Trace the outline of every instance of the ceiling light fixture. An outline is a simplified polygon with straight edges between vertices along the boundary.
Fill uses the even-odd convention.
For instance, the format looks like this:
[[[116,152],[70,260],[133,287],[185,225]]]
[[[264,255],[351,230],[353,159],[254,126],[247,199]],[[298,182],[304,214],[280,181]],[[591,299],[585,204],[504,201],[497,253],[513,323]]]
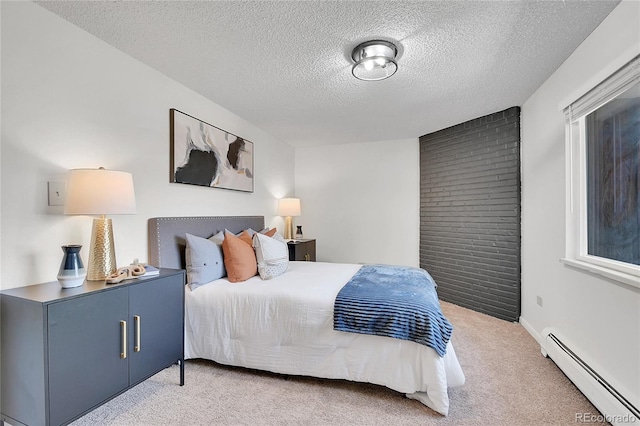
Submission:
[[[373,81],[382,80],[392,76],[397,70],[397,63],[395,60],[397,53],[397,49],[395,45],[389,42],[381,40],[375,40],[362,43],[355,48],[352,53],[352,58],[355,62],[352,68],[352,73],[357,79],[368,81]]]

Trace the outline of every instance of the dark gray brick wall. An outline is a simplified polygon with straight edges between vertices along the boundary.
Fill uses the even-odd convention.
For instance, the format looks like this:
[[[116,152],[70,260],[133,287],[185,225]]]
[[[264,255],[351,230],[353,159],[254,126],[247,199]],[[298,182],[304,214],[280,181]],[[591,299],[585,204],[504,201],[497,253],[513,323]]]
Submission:
[[[441,299],[506,320],[517,321],[520,314],[520,107],[513,107],[506,110],[482,117],[420,137],[420,266],[428,270],[438,284],[438,294]]]

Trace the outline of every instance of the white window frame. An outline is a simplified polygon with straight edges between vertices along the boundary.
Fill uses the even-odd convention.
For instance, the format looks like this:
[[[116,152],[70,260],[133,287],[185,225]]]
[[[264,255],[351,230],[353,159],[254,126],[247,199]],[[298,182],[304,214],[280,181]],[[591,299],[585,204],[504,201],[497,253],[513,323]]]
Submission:
[[[565,258],[560,259],[564,263],[635,287],[640,289],[640,266],[588,254],[587,223],[587,185],[586,124],[586,116],[622,93],[640,81],[640,54],[584,95],[564,109],[566,126],[566,154],[567,222],[566,249]]]

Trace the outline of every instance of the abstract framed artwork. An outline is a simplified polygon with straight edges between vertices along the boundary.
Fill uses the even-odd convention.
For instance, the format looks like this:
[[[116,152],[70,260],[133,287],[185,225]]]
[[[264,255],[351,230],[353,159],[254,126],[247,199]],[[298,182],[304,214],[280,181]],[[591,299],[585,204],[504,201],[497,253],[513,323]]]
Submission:
[[[254,143],[237,136],[175,109],[170,109],[170,182],[212,187],[247,192],[254,192]]]

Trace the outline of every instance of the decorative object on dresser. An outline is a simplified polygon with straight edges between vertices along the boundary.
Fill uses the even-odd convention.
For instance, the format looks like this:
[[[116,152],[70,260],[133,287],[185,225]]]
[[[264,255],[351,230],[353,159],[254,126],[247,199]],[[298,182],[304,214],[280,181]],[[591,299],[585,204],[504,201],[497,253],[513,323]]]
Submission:
[[[303,236],[302,227],[301,225],[297,225],[296,228],[295,239],[301,239],[305,238]]]
[[[69,172],[67,188],[67,195],[64,213],[70,215],[98,215],[102,217],[93,219],[93,223],[87,274],[87,280],[103,280],[116,271],[115,246],[111,219],[104,216],[114,214],[136,214],[136,206],[133,181],[131,173],[100,169],[76,169]]]
[[[254,156],[253,143],[175,109],[170,109],[170,176],[171,182],[250,192],[254,191]]]
[[[300,216],[301,212],[301,206],[299,198],[283,198],[279,200],[278,209],[278,215],[285,216],[285,224],[284,237],[286,240],[290,240],[294,238],[293,225],[293,221],[292,217],[296,216]]]
[[[293,240],[287,242],[289,253],[289,261],[316,261],[316,239],[301,239],[299,240]]]
[[[105,279],[106,284],[115,284],[120,282],[126,279],[137,278],[142,276],[146,273],[146,269],[142,265],[138,264],[134,264],[124,267],[118,268],[117,271],[110,275]]]
[[[79,253],[82,246],[80,245],[66,245],[62,247],[64,254],[57,277],[58,280],[63,288],[72,288],[82,285],[86,276],[86,272]]]
[[[145,264],[141,265],[145,268],[145,272],[142,276],[144,277],[151,276],[159,275],[159,269],[154,266]]]
[[[163,269],[158,275],[129,280],[117,285],[107,286],[104,281],[87,281],[84,286],[63,290],[57,282],[5,290],[0,293],[1,333],[1,381],[0,422],[5,421],[13,425],[55,425],[68,424],[119,394],[175,363],[180,363],[180,385],[184,385],[184,295],[185,273],[181,270]]]

